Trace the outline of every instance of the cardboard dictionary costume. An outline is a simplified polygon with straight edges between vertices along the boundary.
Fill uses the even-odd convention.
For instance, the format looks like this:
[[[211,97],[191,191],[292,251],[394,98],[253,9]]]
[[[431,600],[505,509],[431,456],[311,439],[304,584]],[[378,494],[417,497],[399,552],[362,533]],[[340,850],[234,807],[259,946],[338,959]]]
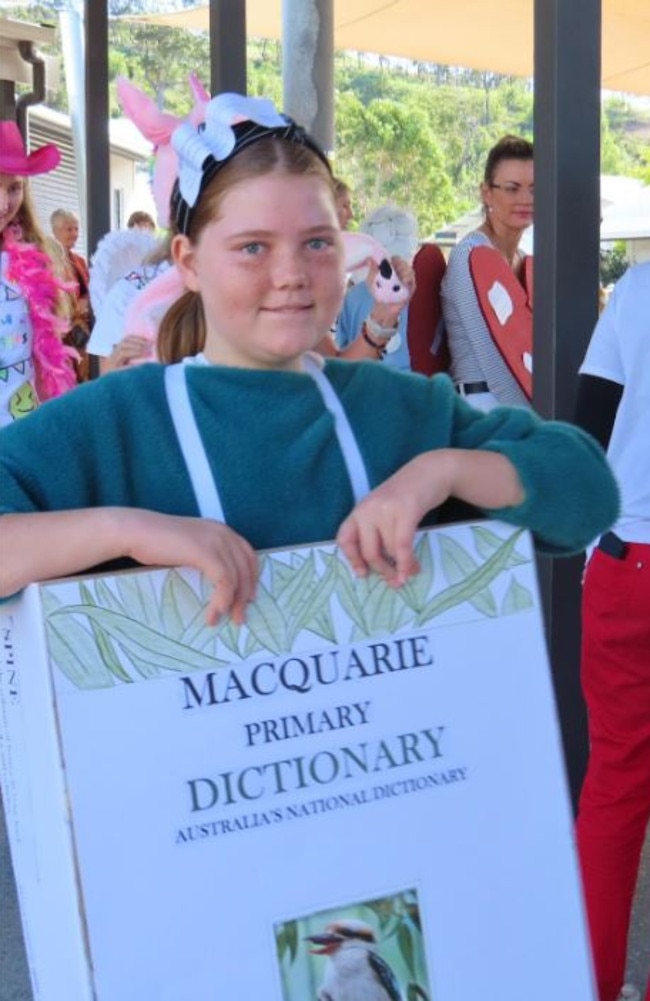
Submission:
[[[11,423],[35,410],[39,403],[59,395],[76,384],[72,360],[77,353],[63,345],[60,338],[61,326],[57,314],[57,304],[61,286],[52,273],[50,261],[46,254],[32,244],[23,241],[19,218],[20,208],[15,217],[11,218],[0,235],[2,251],[0,257],[0,400],[0,426]],[[56,146],[50,144],[27,154],[18,126],[12,121],[2,121],[0,125],[0,173],[11,176],[27,177],[51,171],[59,164],[60,154]]]

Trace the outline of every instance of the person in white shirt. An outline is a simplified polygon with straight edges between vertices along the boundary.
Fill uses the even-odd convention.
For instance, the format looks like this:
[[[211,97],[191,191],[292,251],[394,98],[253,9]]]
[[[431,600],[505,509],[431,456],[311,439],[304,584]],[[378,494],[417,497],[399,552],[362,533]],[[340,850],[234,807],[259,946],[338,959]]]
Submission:
[[[625,972],[629,925],[642,848],[650,815],[650,262],[630,268],[617,284],[597,324],[582,365],[576,421],[601,441],[619,483],[622,499],[620,516],[612,530],[598,539],[589,554],[583,587],[581,676],[589,717],[590,754],[579,806],[577,834],[592,941],[599,1001],[616,1001]],[[650,982],[643,997],[650,1001]]]

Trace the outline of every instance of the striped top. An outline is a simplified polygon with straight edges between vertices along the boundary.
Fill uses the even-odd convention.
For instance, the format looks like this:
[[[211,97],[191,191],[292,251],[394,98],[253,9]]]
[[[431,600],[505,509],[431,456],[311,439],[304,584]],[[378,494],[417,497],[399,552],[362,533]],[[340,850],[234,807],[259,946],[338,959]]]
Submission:
[[[447,269],[441,285],[441,302],[451,356],[451,374],[455,382],[487,382],[490,391],[497,399],[500,404],[530,407],[530,403],[506,364],[494,343],[480,308],[469,268],[469,255],[474,248],[480,246],[493,246],[488,237],[480,231],[473,231],[465,236],[451,251]]]

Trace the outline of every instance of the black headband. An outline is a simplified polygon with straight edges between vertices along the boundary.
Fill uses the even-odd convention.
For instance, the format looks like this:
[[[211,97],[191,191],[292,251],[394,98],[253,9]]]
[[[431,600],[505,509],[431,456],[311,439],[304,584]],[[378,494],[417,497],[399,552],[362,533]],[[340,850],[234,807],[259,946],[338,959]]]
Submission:
[[[179,233],[187,235],[189,231],[197,204],[206,186],[221,168],[228,163],[240,152],[248,146],[263,139],[272,138],[291,142],[304,146],[316,154],[332,175],[331,166],[324,152],[304,129],[287,116],[283,116],[285,120],[285,125],[269,127],[250,120],[239,122],[231,126],[235,136],[235,143],[231,152],[223,159],[219,160],[212,154],[207,155],[201,167],[202,176],[198,195],[193,206],[188,204],[181,193],[178,177],[174,184],[171,196],[170,217]],[[205,128],[202,124],[198,129],[199,133]]]

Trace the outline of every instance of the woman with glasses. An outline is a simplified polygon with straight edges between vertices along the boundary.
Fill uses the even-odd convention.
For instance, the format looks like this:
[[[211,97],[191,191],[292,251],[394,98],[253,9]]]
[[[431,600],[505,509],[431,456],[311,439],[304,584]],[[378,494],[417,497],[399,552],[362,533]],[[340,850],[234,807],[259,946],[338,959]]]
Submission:
[[[531,262],[519,247],[522,235],[533,220],[534,178],[533,145],[525,139],[509,135],[500,139],[489,152],[480,190],[485,219],[478,228],[465,236],[452,250],[441,289],[443,313],[451,356],[451,373],[459,393],[467,397],[472,406],[488,411],[498,404],[530,406],[532,375],[532,299]]]

